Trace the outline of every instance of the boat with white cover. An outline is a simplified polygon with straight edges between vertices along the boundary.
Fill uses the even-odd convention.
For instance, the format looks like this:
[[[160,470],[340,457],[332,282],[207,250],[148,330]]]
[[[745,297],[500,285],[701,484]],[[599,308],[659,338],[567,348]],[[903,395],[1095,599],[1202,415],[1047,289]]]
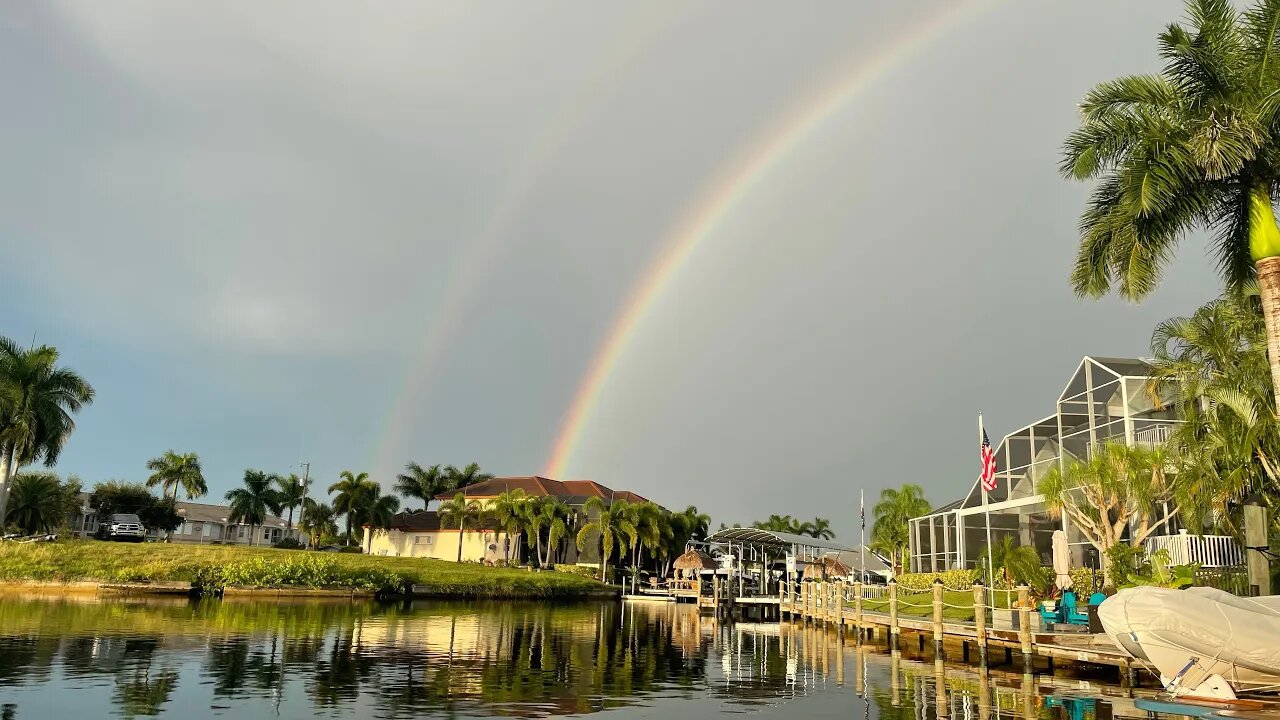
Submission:
[[[1245,598],[1211,588],[1174,589],[1154,587],[1137,587],[1121,591],[1098,606],[1098,615],[1107,635],[1127,654],[1157,670],[1167,690],[1175,696],[1234,699],[1238,692],[1272,692],[1280,690],[1280,597]]]

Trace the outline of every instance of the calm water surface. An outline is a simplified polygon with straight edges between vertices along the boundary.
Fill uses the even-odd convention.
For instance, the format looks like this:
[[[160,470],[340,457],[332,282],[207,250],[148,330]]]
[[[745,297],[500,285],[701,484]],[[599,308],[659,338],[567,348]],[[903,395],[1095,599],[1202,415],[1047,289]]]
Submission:
[[[1116,690],[1087,678],[1064,679],[997,671],[983,676],[971,667],[892,657],[873,645],[859,647],[828,632],[791,625],[718,624],[698,617],[691,606],[603,603],[558,606],[534,603],[474,604],[423,602],[393,605],[299,602],[76,599],[0,599],[0,719],[131,717],[339,718],[544,717],[598,713],[618,718],[647,717],[702,718],[725,713],[747,713],[762,717],[910,720],[988,720],[1019,717],[1052,720],[1106,720],[1110,717],[1148,718]]]

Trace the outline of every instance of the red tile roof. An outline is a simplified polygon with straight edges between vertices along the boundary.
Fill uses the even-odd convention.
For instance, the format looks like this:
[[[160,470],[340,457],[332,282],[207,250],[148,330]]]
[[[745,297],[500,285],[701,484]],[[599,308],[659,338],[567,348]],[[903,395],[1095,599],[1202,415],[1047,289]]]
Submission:
[[[463,488],[462,491],[467,498],[494,498],[506,491],[519,489],[531,496],[564,496],[570,494],[561,482],[538,476],[529,476],[525,477],[511,477],[495,478]],[[448,500],[453,498],[459,491],[449,491],[435,497],[439,500]]]
[[[490,499],[510,490],[523,490],[526,495],[537,497],[550,496],[582,502],[591,497],[597,497],[606,500],[625,500],[631,503],[642,503],[649,502],[646,498],[630,491],[615,491],[595,481],[581,480],[559,481],[539,476],[494,478],[465,488],[461,490],[468,499]],[[459,491],[449,491],[438,495],[435,499],[445,501],[452,499]]]

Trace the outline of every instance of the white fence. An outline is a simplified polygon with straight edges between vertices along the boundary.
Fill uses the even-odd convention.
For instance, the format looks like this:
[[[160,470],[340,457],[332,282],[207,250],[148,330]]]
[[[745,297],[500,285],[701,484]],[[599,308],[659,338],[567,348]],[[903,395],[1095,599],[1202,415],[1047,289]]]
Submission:
[[[1198,564],[1202,567],[1209,568],[1232,567],[1243,565],[1245,561],[1244,552],[1240,545],[1230,536],[1196,536],[1184,532],[1176,535],[1148,537],[1143,544],[1144,548],[1149,555],[1160,550],[1167,551],[1172,564],[1177,565]]]

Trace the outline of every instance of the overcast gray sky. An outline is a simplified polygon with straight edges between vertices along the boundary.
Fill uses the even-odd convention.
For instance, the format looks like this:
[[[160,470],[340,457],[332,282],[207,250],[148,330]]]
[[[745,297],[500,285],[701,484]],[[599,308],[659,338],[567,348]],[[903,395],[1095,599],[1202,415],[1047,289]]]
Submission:
[[[342,469],[365,470],[388,484],[404,462],[478,463],[498,475],[541,472],[578,386],[614,320],[677,224],[742,156],[824,88],[891,54],[944,12],[960,18],[849,97],[766,172],[690,255],[636,327],[567,466],[566,476],[633,490],[671,507],[694,504],[729,524],[777,513],[829,517],[844,535],[855,529],[858,492],[915,481],[939,504],[961,494],[976,476],[976,412],[984,410],[993,437],[1045,415],[1082,355],[1143,355],[1155,321],[1190,311],[1218,290],[1201,242],[1188,242],[1160,291],[1142,306],[1075,299],[1066,283],[1086,188],[1056,176],[1059,143],[1075,123],[1075,105],[1092,83],[1158,67],[1154,36],[1183,10],[1177,0],[980,3],[957,13],[953,2],[623,3],[84,2],[5,3],[0,14],[0,334],[54,344],[98,389],[58,467],[87,481],[145,478],[145,461],[169,448],[200,453],[215,498],[237,483],[246,466],[282,472],[304,459],[324,485]]]

